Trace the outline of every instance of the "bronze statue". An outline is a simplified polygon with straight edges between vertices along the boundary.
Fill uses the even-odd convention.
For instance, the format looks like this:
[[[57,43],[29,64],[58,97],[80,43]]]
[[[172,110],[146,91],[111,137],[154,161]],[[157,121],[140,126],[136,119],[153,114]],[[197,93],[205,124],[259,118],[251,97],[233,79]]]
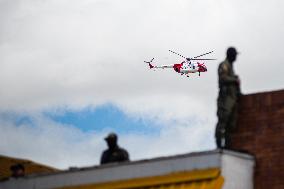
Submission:
[[[119,147],[117,143],[117,135],[114,133],[110,133],[105,139],[106,143],[107,141],[108,149],[104,151],[101,157],[101,164],[103,164],[115,162],[120,162],[129,161],[129,157],[128,152],[124,149]]]
[[[240,81],[237,75],[234,74],[233,64],[235,61],[238,53],[234,47],[227,48],[226,59],[222,62],[221,62],[218,68],[219,84],[219,94],[217,102],[217,111],[218,121],[215,134],[216,142],[218,148],[230,148],[230,134],[232,129],[236,127],[237,115],[237,105],[240,94]]]

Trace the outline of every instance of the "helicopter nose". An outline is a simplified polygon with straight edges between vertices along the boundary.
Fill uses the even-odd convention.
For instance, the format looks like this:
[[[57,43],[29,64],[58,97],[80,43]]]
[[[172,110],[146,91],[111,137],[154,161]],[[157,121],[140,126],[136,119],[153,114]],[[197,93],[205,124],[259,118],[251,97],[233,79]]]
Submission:
[[[199,64],[199,71],[202,72],[206,72],[207,71],[207,67],[203,64]]]
[[[201,68],[202,67],[204,71],[207,71],[207,66],[206,68],[205,64],[201,64]]]

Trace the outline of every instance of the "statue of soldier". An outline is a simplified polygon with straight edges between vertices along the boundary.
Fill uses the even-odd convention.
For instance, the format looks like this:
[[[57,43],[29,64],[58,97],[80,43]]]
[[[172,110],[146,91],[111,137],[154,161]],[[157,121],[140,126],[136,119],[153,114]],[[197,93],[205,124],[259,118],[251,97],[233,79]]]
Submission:
[[[219,95],[217,101],[217,111],[218,121],[215,134],[216,142],[218,148],[230,148],[230,134],[232,130],[236,127],[237,115],[237,105],[240,94],[240,81],[237,75],[235,75],[233,67],[233,63],[235,62],[237,55],[237,50],[233,47],[228,47],[226,55],[226,59],[222,62],[220,64],[218,68],[219,84]]]
[[[107,141],[108,149],[104,151],[101,157],[101,162],[99,163],[103,164],[115,162],[118,162],[129,161],[129,157],[128,152],[124,149],[119,147],[117,143],[117,135],[114,133],[110,133],[105,139],[106,143]]]

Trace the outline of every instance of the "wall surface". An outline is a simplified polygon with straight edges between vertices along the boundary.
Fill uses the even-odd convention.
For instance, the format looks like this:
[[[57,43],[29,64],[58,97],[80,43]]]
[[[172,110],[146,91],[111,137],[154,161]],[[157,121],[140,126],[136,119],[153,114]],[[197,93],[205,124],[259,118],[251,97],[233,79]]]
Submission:
[[[227,151],[222,157],[222,164],[221,168],[222,170],[221,172],[225,179],[224,181],[224,185],[222,189],[253,189],[253,176],[255,164],[255,162],[252,156],[245,156],[243,153],[241,158],[238,157],[237,153],[236,153],[232,151]],[[234,155],[229,155],[231,154],[236,154]]]
[[[159,184],[163,189],[167,182],[171,188],[179,188],[185,184],[189,188],[220,188],[225,182],[224,189],[240,189],[239,185],[243,189],[252,189],[252,176],[254,161],[254,157],[250,155],[226,150],[212,150],[214,151],[199,152],[173,156],[130,162],[107,164],[100,166],[81,168],[77,170],[68,170],[50,174],[29,176],[17,179],[10,179],[0,183],[0,189],[36,189],[59,188],[77,188],[77,186],[84,188],[129,188],[128,184],[147,183],[151,182],[152,186]]]
[[[233,131],[232,138],[232,149],[238,151],[247,152],[255,156],[256,160],[256,167],[254,177],[254,184],[256,189],[277,189],[284,188],[284,162],[282,158],[284,157],[284,89],[279,91],[276,91],[246,95],[242,96],[240,101],[237,128]]]
[[[164,175],[172,173],[213,168],[219,168],[221,165],[221,158],[222,154],[220,150],[211,151],[196,153],[192,153],[181,155],[138,161],[108,164],[105,165],[87,168],[82,168],[78,170],[70,171],[68,170],[59,172],[52,174],[30,177],[25,177],[17,179],[13,179],[2,182],[0,182],[0,189],[37,189],[56,188],[90,184],[110,182],[118,180],[123,180]]]

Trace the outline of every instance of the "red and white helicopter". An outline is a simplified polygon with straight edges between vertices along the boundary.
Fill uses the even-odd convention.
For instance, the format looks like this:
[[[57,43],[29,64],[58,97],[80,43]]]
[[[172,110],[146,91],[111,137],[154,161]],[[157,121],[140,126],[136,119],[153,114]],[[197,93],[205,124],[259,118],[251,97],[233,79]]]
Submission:
[[[152,62],[154,59],[153,57],[151,61],[143,61],[148,64],[149,64],[150,69],[155,69],[160,68],[164,69],[165,68],[173,68],[174,70],[182,75],[186,75],[188,78],[190,73],[194,73],[198,72],[200,77],[200,73],[202,72],[206,72],[207,70],[207,68],[204,63],[195,62],[191,62],[193,59],[193,61],[200,60],[217,60],[215,59],[205,59],[199,58],[199,57],[212,53],[213,51],[208,52],[192,58],[188,58],[173,51],[169,50],[171,52],[175,54],[180,56],[185,59],[183,62],[176,64],[170,65],[166,65],[156,66],[152,64]]]

